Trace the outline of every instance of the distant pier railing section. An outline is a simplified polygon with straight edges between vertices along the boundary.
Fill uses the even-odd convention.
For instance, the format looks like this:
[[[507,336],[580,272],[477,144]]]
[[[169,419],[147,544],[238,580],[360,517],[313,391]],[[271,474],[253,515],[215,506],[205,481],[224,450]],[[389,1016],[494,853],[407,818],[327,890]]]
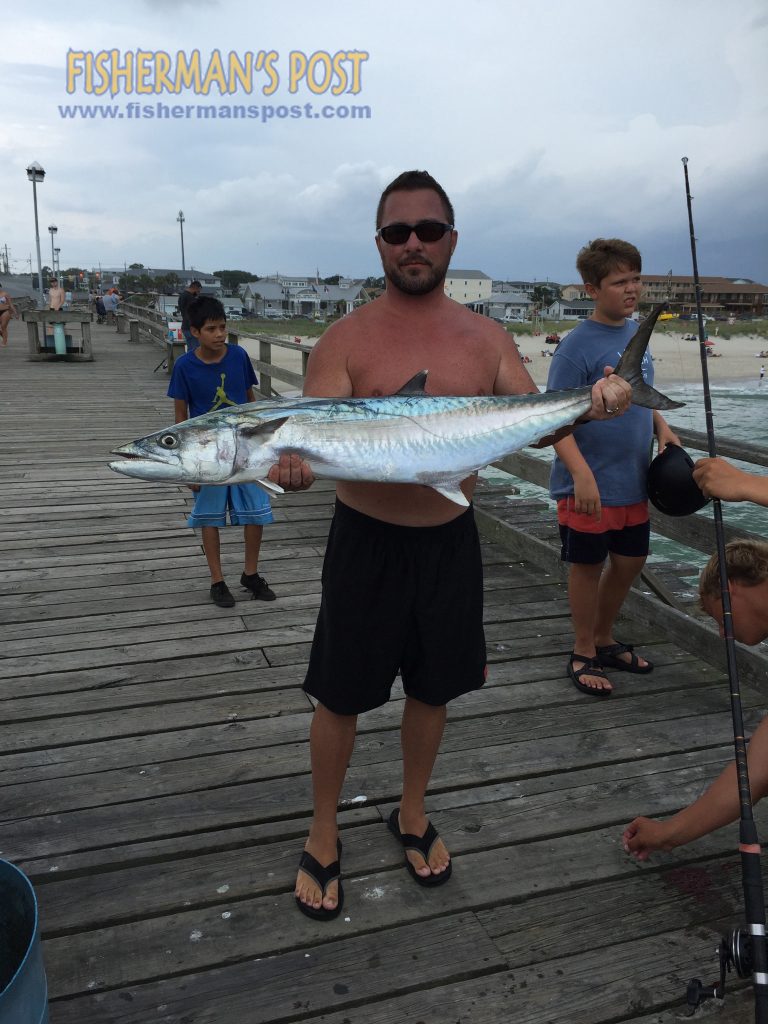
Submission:
[[[273,380],[277,380],[298,391],[302,390],[309,355],[312,350],[310,346],[265,334],[243,333],[242,337],[259,343],[259,354],[257,359],[252,359],[259,378],[259,393],[265,397],[280,397],[280,392],[273,386]],[[165,316],[158,311],[134,304],[124,303],[120,313],[127,318],[130,341],[138,341],[141,334],[167,348],[167,373],[171,372],[174,360],[185,351],[185,343],[179,332],[170,334]],[[301,353],[301,373],[297,373],[273,361],[272,348]],[[228,344],[240,345],[241,335],[230,327],[228,334]]]

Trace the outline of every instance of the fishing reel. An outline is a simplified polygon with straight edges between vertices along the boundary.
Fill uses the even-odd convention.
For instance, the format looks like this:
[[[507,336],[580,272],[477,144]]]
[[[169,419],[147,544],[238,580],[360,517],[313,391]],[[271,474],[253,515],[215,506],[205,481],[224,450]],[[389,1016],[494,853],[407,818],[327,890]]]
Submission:
[[[710,998],[724,999],[725,994],[726,976],[734,971],[739,978],[745,979],[751,977],[753,972],[753,948],[752,937],[746,929],[736,927],[729,935],[723,936],[716,950],[719,956],[720,972],[719,981],[707,987],[697,978],[692,979],[687,986],[687,1005],[689,1009],[689,1017],[693,1015],[702,1002]]]

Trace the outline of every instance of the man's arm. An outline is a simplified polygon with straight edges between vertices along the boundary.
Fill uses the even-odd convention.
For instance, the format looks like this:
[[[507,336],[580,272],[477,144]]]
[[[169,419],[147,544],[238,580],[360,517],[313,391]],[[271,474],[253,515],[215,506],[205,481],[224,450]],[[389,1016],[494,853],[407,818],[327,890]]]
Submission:
[[[624,849],[638,860],[646,860],[652,852],[660,850],[668,851],[692,841],[738,819],[740,810],[735,762],[731,762],[700,798],[669,819],[658,821],[643,817],[636,818],[627,827],[622,837]],[[768,793],[768,716],[761,721],[748,746],[747,756],[752,802],[756,802]]]
[[[706,458],[696,461],[693,472],[693,478],[706,497],[734,501],[750,501],[763,506],[768,506],[768,477],[761,477],[738,469],[722,458]]]

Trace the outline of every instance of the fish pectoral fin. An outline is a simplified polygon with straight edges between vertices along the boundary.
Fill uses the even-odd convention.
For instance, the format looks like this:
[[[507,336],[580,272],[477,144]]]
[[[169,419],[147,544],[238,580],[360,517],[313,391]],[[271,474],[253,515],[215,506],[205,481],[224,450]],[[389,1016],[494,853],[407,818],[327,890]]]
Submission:
[[[463,507],[469,507],[469,502],[457,483],[444,486],[440,486],[432,485],[433,489],[449,500]]]
[[[259,422],[253,425],[245,424],[240,426],[237,431],[244,436],[251,438],[260,436],[266,439],[275,434],[290,417],[280,417],[273,419]]]
[[[259,478],[254,482],[268,492],[276,494],[284,494],[285,490],[277,484],[266,478]]]

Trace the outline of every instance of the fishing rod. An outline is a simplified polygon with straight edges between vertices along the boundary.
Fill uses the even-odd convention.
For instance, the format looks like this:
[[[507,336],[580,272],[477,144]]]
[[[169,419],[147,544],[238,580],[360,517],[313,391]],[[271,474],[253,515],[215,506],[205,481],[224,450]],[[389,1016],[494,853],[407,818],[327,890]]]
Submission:
[[[713,498],[713,510],[723,616],[723,633],[729,682],[740,812],[739,847],[747,929],[738,928],[722,938],[717,951],[720,959],[720,980],[711,986],[705,986],[696,978],[688,984],[687,1000],[692,1013],[703,1000],[713,997],[724,999],[726,973],[734,969],[740,978],[752,977],[755,1001],[755,1024],[768,1024],[768,955],[766,950],[765,907],[760,861],[761,849],[753,816],[731,606],[726,564],[724,532],[721,502]],[[717,456],[707,362],[707,353],[698,270],[687,157],[682,157],[689,224],[704,399],[709,456],[713,458]]]

